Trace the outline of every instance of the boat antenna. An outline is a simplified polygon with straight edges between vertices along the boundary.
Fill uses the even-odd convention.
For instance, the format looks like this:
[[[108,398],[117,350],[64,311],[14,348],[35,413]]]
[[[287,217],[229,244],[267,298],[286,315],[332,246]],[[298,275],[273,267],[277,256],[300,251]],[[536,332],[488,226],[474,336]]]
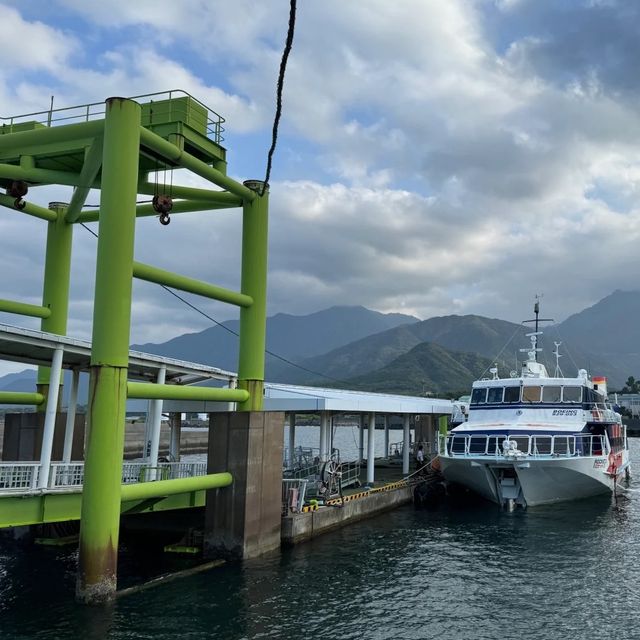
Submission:
[[[540,306],[539,302],[543,295],[544,294],[536,294],[535,297],[534,309],[535,319],[532,319],[523,321],[523,324],[530,323],[535,323],[535,335],[539,335],[539,323],[544,322],[554,322],[554,319],[539,318]],[[537,351],[534,354],[534,361],[537,361]]]
[[[564,377],[559,364],[559,359],[563,356],[559,352],[559,346],[563,343],[554,341],[555,349],[553,353],[556,358],[556,365],[554,375],[554,377],[559,378]]]

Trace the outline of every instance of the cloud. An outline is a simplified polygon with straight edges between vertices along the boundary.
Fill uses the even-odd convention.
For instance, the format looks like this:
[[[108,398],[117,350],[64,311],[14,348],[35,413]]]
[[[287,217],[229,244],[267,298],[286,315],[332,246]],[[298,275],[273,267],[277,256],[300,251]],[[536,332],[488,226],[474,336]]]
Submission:
[[[269,310],[304,313],[335,304],[359,304],[385,311],[405,311],[422,316],[473,312],[519,320],[535,293],[544,292],[549,314],[561,319],[617,288],[635,288],[639,262],[636,249],[640,227],[640,128],[636,77],[638,9],[630,3],[429,0],[300,3],[295,38],[285,83],[284,108],[271,192]],[[31,72],[20,78],[5,65],[0,73],[0,98],[5,105],[46,107],[53,92],[58,104],[91,101],[111,95],[132,95],[181,86],[224,115],[230,135],[230,171],[240,179],[262,168],[273,113],[275,80],[285,35],[288,2],[145,2],[60,0],[55,6],[65,19],[46,25],[6,7],[1,9],[19,32],[40,37],[41,46],[22,60]],[[176,215],[167,229],[151,218],[137,223],[136,258],[233,289],[239,286],[240,216],[238,210]],[[152,285],[136,284],[132,331],[135,341],[159,340],[206,326],[207,321]],[[93,240],[78,228],[74,248],[80,274],[74,282],[75,330],[86,333],[90,326]],[[3,284],[1,295],[36,296],[40,254],[12,246],[4,254],[4,265],[19,264],[21,276]],[[236,310],[189,298],[217,318],[229,318]],[[15,237],[14,212],[0,217],[1,238]]]
[[[0,22],[3,27],[3,35],[0,41],[0,54],[2,58],[4,72],[17,74],[32,71],[62,72],[71,55],[76,51],[78,45],[76,37],[62,29],[54,28],[39,21],[26,21],[17,10],[8,6],[0,5]]]

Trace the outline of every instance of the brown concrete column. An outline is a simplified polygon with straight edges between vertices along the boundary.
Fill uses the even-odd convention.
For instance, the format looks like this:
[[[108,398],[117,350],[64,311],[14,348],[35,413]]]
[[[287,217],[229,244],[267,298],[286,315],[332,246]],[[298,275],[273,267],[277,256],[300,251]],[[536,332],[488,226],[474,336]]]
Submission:
[[[229,471],[235,479],[231,487],[209,491],[206,500],[204,552],[208,557],[221,556],[233,559],[249,559],[280,548],[282,473],[284,426],[284,412],[230,412],[211,415],[209,433],[208,473]]]

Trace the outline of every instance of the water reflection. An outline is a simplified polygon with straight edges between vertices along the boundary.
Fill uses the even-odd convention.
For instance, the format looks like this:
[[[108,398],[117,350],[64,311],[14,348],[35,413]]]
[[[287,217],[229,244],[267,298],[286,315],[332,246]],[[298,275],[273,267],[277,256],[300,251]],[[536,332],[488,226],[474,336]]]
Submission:
[[[339,637],[348,640],[436,637],[440,640],[532,638],[539,640],[592,637],[595,633],[621,638],[634,638],[640,586],[634,561],[640,554],[640,484],[633,479],[630,492],[620,496],[616,504],[609,497],[506,513],[487,503],[447,507],[433,513],[404,508],[327,535],[276,556],[213,570],[119,599],[111,608],[89,609],[74,605],[75,551],[23,546],[13,542],[0,542],[0,609],[2,638],[108,638],[116,640],[135,638],[208,638],[225,639],[284,638],[288,640]],[[122,583],[137,582],[161,561],[165,570],[188,562],[162,556],[152,548],[131,547],[122,555]],[[634,440],[632,452],[640,450]]]

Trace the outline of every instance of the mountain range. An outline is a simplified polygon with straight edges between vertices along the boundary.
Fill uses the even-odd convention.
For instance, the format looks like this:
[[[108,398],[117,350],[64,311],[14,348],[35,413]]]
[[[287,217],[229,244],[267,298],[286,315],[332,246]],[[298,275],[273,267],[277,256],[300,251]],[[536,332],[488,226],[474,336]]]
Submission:
[[[435,317],[423,321],[405,314],[383,314],[364,307],[335,307],[303,316],[276,314],[267,320],[267,351],[266,370],[266,378],[272,381],[352,388],[398,393],[460,393],[468,390],[472,382],[496,362],[503,376],[515,368],[525,355],[519,351],[530,344],[526,334],[532,327],[477,315]],[[560,364],[566,376],[574,376],[578,368],[587,368],[590,373],[608,376],[610,388],[621,388],[628,376],[640,374],[640,291],[616,291],[594,305],[575,314],[560,323],[545,327],[539,343],[543,349],[540,357],[552,374],[555,367],[554,342],[562,342]],[[238,321],[231,321],[196,333],[184,334],[164,343],[132,345],[133,349],[236,370]],[[32,390],[35,378],[32,371],[0,377],[0,390]]]

